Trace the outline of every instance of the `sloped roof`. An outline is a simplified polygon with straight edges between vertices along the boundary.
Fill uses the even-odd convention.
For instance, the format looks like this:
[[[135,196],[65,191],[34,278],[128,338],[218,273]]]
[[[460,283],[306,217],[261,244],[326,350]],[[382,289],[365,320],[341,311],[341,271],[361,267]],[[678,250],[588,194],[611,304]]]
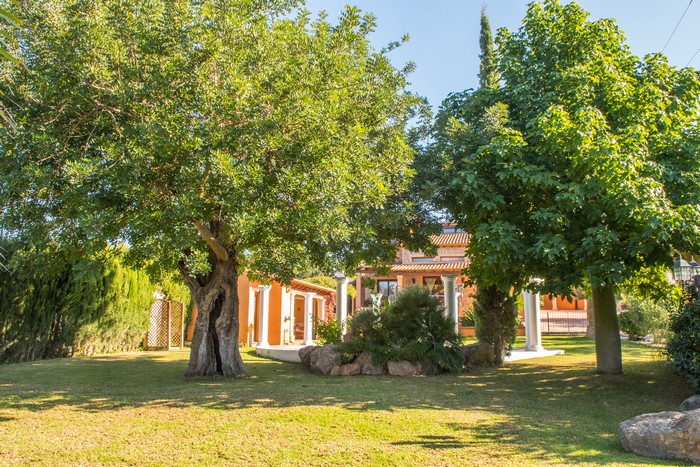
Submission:
[[[439,246],[466,246],[469,242],[469,235],[465,231],[460,233],[445,233],[438,235],[431,236],[431,241],[435,244]]]
[[[297,279],[292,279],[290,283],[290,287],[296,290],[308,292],[314,292],[319,293],[324,295],[328,295],[335,294],[335,290],[315,284],[301,280]]]
[[[416,263],[396,264],[391,267],[391,273],[412,272],[459,272],[468,266],[469,263],[465,261],[459,262],[443,262],[421,263]]]

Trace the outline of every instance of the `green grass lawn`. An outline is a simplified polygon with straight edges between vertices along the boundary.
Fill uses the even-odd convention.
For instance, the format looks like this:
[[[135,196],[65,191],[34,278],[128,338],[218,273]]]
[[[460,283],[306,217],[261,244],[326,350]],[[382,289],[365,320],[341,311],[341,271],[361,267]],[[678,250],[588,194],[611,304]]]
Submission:
[[[624,376],[606,377],[596,374],[593,341],[576,337],[545,337],[545,347],[565,349],[567,355],[512,363],[498,369],[485,369],[463,374],[408,378],[384,376],[325,377],[309,374],[302,366],[260,359],[250,352],[244,355],[251,378],[243,380],[188,380],[183,377],[189,352],[146,352],[66,359],[0,366],[0,464],[87,465],[103,464],[164,465],[218,464],[229,465],[490,465],[559,464],[675,465],[679,463],[644,458],[621,451],[616,428],[620,422],[641,413],[673,410],[693,392],[685,380],[673,374],[656,350],[634,345],[624,345]]]

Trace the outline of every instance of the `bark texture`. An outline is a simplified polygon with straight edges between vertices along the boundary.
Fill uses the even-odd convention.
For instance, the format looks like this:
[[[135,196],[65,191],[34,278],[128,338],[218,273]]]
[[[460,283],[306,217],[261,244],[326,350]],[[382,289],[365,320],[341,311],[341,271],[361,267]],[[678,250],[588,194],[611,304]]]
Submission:
[[[190,276],[185,268],[184,264],[179,265],[183,276],[191,291],[198,309],[198,313],[191,345],[191,354],[186,376],[190,377],[207,376],[244,377],[248,376],[240,354],[238,342],[239,324],[238,269],[234,254],[224,260],[212,254],[213,267],[211,272],[205,279]]]
[[[607,287],[593,288],[593,300],[595,303],[594,311],[595,331],[595,342],[598,371],[604,374],[622,374],[622,360],[619,327],[613,286],[605,286]]]

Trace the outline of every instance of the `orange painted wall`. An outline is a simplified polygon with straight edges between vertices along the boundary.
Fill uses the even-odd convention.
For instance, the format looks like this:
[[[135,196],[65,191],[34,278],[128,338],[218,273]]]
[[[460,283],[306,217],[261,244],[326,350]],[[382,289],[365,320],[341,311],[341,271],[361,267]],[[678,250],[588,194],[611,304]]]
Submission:
[[[268,340],[271,345],[282,345],[282,339],[281,333],[282,325],[282,286],[275,282],[272,286],[270,290],[269,316],[268,325]]]

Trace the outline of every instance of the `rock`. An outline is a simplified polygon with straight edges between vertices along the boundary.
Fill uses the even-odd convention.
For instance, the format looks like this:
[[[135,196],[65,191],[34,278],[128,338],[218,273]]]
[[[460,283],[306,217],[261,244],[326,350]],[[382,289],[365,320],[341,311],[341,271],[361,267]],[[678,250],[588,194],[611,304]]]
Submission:
[[[384,365],[375,364],[373,360],[373,354],[369,352],[363,352],[356,358],[355,363],[358,363],[361,367],[361,373],[365,375],[378,375],[386,373],[386,369]]]
[[[621,443],[623,448],[643,456],[681,460],[687,460],[696,464],[700,463],[700,408],[686,412],[666,412],[643,414],[623,422],[619,426]]]
[[[360,374],[362,369],[360,365],[358,363],[354,362],[353,363],[349,363],[341,366],[340,375],[343,376],[347,376],[358,375]]]
[[[416,363],[417,369],[417,374],[422,375],[429,376],[433,376],[442,372],[441,368],[430,359],[426,358]]]
[[[478,342],[473,344],[462,346],[464,357],[465,366],[474,367],[494,365],[495,359],[495,353],[492,345],[487,343],[482,343]]]
[[[390,375],[397,376],[412,376],[416,375],[417,371],[416,367],[410,362],[403,360],[401,361],[392,361],[388,362],[388,371]]]
[[[312,372],[325,375],[328,375],[334,367],[341,364],[341,353],[337,351],[333,345],[327,345],[323,346],[316,346],[316,348],[310,352],[310,359],[309,368]]]
[[[334,366],[329,374],[331,376],[339,376],[341,373],[342,367],[339,365],[335,365],[337,366]]]
[[[310,365],[311,352],[318,347],[314,345],[309,345],[311,346],[306,346],[301,348],[298,350],[298,354],[302,363],[303,364],[307,367],[311,366]]]
[[[680,410],[685,412],[693,410],[700,408],[700,395],[697,394],[690,397],[684,401],[680,406]]]

